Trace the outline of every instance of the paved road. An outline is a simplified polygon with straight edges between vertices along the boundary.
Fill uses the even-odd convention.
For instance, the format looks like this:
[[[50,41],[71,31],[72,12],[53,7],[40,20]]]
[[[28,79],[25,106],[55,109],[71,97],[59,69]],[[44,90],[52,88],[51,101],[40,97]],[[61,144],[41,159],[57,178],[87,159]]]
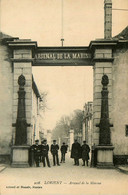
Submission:
[[[47,167],[42,167],[42,163],[40,168],[33,167],[29,168],[10,168],[12,167],[7,168],[2,172],[0,174],[0,186],[1,194],[6,195],[4,194],[12,195],[16,194],[18,195],[22,194],[45,195],[49,194],[50,195],[62,195],[66,194],[73,195],[86,195],[92,194],[90,195],[96,194],[107,195],[111,194],[112,195],[128,195],[128,175],[121,173],[116,170],[103,170],[94,168],[86,167],[82,167],[82,162],[80,162],[80,166],[73,166],[73,160],[68,157],[68,154],[66,163],[61,164],[61,166],[57,166],[49,168]],[[52,164],[52,160],[50,156],[51,165]]]

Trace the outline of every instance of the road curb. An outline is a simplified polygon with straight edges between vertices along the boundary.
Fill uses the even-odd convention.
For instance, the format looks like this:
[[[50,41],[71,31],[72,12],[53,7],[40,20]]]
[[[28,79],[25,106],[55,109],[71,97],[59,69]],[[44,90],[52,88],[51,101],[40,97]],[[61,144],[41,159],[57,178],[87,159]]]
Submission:
[[[117,170],[128,175],[128,170],[122,169],[124,168],[116,167]]]
[[[1,165],[0,168],[0,173],[6,169],[8,167],[4,166]]]

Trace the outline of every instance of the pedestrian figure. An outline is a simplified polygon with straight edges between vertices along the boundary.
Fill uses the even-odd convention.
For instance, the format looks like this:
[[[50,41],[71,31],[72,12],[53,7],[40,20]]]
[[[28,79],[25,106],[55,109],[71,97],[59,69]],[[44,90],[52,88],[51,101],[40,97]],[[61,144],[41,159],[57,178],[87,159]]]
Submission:
[[[75,159],[74,160],[74,165],[80,166],[79,165],[79,160],[81,157],[81,147],[79,143],[78,143],[76,139],[75,141],[72,145],[71,152],[71,158]]]
[[[65,164],[65,155],[67,152],[67,144],[66,146],[64,141],[63,144],[63,146],[62,144],[60,151],[61,149],[61,163],[64,162]]]
[[[53,165],[55,166],[57,162],[58,167],[59,165],[60,167],[58,154],[59,146],[56,142],[56,140],[53,140],[53,144],[51,146],[51,152],[53,156]]]
[[[32,152],[33,150],[34,156],[34,160],[36,164],[36,167],[39,167],[40,157],[40,151],[39,140],[35,140],[35,145],[34,143],[31,147]]]
[[[49,166],[50,168],[50,163],[48,155],[49,147],[48,143],[47,145],[47,140],[44,140],[40,143],[42,143],[40,147],[41,147],[41,153],[43,165],[45,168],[46,165],[45,160],[46,160],[48,168]]]
[[[88,167],[88,163],[89,157],[90,148],[86,143],[86,141],[83,141],[82,150],[82,155],[83,165],[81,166],[85,166],[85,162],[86,160],[86,164]]]

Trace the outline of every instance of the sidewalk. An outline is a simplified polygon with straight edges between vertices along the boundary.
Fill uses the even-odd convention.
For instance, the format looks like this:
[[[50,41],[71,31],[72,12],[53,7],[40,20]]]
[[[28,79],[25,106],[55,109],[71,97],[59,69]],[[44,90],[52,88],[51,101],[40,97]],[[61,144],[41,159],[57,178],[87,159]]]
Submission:
[[[123,173],[128,175],[128,165],[117,165],[119,166],[115,166],[115,169]],[[5,164],[0,164],[0,173],[6,169],[7,167],[11,167],[9,165]],[[69,152],[66,156],[68,161],[70,158],[70,153]],[[50,156],[51,165],[52,163],[52,157],[50,153],[49,158]],[[31,166],[30,168],[32,168]],[[90,164],[90,163],[89,162],[89,164]],[[89,165],[89,167],[90,167],[90,166]]]
[[[128,165],[124,165],[120,166],[117,166],[116,169],[126,174],[128,174]]]

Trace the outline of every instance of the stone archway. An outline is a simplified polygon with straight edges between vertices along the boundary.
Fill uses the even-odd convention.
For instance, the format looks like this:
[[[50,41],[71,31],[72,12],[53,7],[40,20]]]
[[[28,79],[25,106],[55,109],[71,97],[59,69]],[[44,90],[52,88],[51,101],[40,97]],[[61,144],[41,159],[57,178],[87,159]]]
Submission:
[[[94,72],[94,87],[93,94],[94,92],[93,100],[94,104],[93,109],[93,143],[98,146],[99,142],[99,131],[96,125],[100,120],[101,106],[101,92],[102,88],[101,81],[103,74],[107,74],[110,80],[109,87],[109,113],[111,116],[111,112],[112,80],[112,65],[113,61],[112,52],[113,48],[117,45],[117,41],[109,40],[104,40],[92,41],[88,47],[50,47],[52,48],[46,47],[38,47],[36,42],[21,40],[18,39],[14,41],[8,41],[8,47],[12,50],[13,56],[12,60],[13,64],[14,74],[14,97],[18,96],[17,95],[18,84],[17,80],[20,74],[23,73],[26,79],[26,117],[27,123],[31,123],[31,116],[32,94],[32,66],[45,65],[49,66],[49,65],[53,66],[57,65],[70,66],[74,65],[78,66],[80,65],[85,66],[90,65],[88,66],[93,66]],[[13,100],[13,108],[15,112],[13,112],[13,120],[15,124],[17,117],[17,109],[18,103],[15,97]],[[27,127],[27,145],[31,145],[31,127]],[[15,128],[13,126],[14,137],[15,139]],[[13,144],[15,144],[15,140],[14,138]]]

